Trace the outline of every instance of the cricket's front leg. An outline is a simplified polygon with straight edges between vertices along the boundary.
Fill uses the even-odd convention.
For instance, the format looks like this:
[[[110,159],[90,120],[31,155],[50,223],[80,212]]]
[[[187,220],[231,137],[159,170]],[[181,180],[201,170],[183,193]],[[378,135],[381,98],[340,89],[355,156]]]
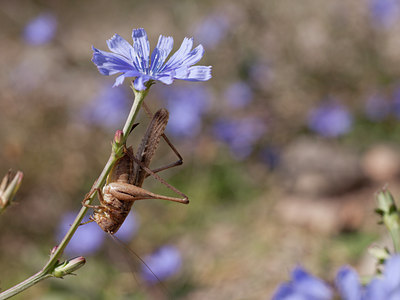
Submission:
[[[107,204],[104,200],[103,194],[100,188],[96,188],[91,192],[89,193],[82,202],[82,206],[86,206],[85,207],[94,209],[95,211],[99,211],[104,210],[105,205]],[[86,204],[86,201],[92,196],[90,195],[97,191],[98,198],[101,205],[92,205]]]
[[[96,205],[92,205],[86,204],[86,202],[96,191],[98,194],[98,196],[101,200],[102,198],[101,190],[98,188],[93,188],[93,186],[89,193],[87,193],[85,197],[82,201],[82,206],[89,208],[96,209],[98,209],[102,206]]]
[[[172,197],[156,194],[139,187],[126,183],[115,182],[108,185],[110,193],[120,201],[132,201],[148,199],[155,199],[166,200],[186,204],[190,203],[187,197],[181,198]]]

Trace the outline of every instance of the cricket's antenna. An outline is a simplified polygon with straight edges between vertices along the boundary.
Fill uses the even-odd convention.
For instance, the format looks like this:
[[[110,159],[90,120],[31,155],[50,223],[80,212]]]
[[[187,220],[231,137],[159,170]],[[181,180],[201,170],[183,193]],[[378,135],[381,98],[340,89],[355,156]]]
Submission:
[[[123,252],[125,260],[126,260],[128,265],[131,270],[131,274],[132,274],[134,280],[139,287],[140,285],[139,281],[136,275],[137,269],[129,263],[129,260],[127,256],[125,255],[128,253],[124,252]],[[126,247],[127,247],[123,242],[113,235],[111,234],[108,235],[110,236],[118,243],[120,243],[120,246],[123,246],[123,249],[126,250],[127,250]]]
[[[168,296],[169,294],[169,292],[166,286],[165,285],[159,278],[146,263],[137,253],[125,244],[125,243],[115,236],[111,234],[110,235],[111,237],[123,247],[123,249],[129,253],[134,255],[152,274],[157,280],[164,291]],[[136,282],[140,285],[136,277],[137,276],[133,274],[134,277]]]

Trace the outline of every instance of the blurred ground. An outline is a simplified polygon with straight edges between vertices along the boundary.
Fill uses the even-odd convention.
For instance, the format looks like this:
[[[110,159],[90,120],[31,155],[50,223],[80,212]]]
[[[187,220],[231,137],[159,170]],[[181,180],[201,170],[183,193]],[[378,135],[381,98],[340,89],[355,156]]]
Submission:
[[[142,27],[147,30],[152,50],[160,34],[173,36],[175,51],[185,36],[191,36],[206,49],[200,65],[213,65],[213,79],[204,83],[176,82],[171,86],[154,85],[146,101],[153,110],[165,105],[170,111],[169,136],[184,157],[184,166],[163,172],[163,177],[191,197],[188,207],[160,201],[144,201],[133,206],[138,227],[130,236],[129,246],[143,258],[168,244],[178,249],[182,263],[164,283],[173,299],[269,299],[279,283],[287,279],[291,269],[298,263],[323,278],[333,278],[339,266],[350,263],[366,275],[373,270],[365,249],[385,231],[376,225],[374,193],[386,184],[399,198],[400,86],[399,26],[400,4],[396,1],[333,1],[321,5],[317,0],[291,1],[157,1],[102,1],[1,1],[0,8],[0,170],[4,175],[10,167],[24,172],[23,183],[16,202],[0,217],[0,287],[5,289],[35,273],[43,266],[52,247],[58,243],[63,218],[70,212],[76,212],[107,159],[114,131],[121,127],[128,112],[132,96],[127,83],[122,88],[110,89],[114,79],[100,75],[91,61],[91,46],[107,51],[106,40],[116,32],[129,41],[132,29]],[[169,297],[156,285],[148,285],[140,279],[141,264],[132,257],[126,263],[126,255],[113,240],[103,235],[88,253],[74,253],[87,257],[87,265],[66,279],[44,281],[14,299],[160,299]],[[175,160],[171,152],[163,144],[152,166],[159,166]],[[148,120],[143,115],[130,140],[136,146]],[[157,193],[169,193],[159,183],[149,179],[145,187]],[[131,264],[135,266],[139,284],[132,278]]]

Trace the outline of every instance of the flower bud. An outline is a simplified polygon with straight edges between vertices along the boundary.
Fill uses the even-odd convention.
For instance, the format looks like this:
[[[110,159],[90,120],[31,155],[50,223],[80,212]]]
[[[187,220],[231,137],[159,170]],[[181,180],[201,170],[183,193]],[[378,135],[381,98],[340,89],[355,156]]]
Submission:
[[[121,144],[123,136],[123,132],[122,130],[118,130],[115,132],[114,141],[117,144]]]
[[[11,181],[11,171],[9,171],[5,177],[3,179],[0,185],[0,211],[7,207],[12,201],[21,184],[22,178],[23,178],[23,174],[21,171],[17,171],[17,172],[13,179]]]
[[[392,195],[388,190],[383,190],[378,192],[376,197],[378,203],[378,207],[376,211],[382,218],[381,222],[385,224],[390,230],[396,229],[400,227],[400,219],[399,212],[397,208],[396,204]]]
[[[112,142],[112,146],[114,154],[118,157],[118,158],[122,156],[124,147],[123,146],[123,131],[121,130],[117,130],[115,133],[114,138]]]
[[[86,261],[84,257],[80,256],[69,260],[67,260],[62,263],[55,268],[52,274],[54,277],[61,278],[66,275],[73,274],[74,271],[80,268],[84,265]]]
[[[397,208],[392,195],[391,194],[388,190],[382,190],[377,193],[376,197],[378,204],[377,212],[381,215],[388,214],[389,214],[394,211],[398,209]]]

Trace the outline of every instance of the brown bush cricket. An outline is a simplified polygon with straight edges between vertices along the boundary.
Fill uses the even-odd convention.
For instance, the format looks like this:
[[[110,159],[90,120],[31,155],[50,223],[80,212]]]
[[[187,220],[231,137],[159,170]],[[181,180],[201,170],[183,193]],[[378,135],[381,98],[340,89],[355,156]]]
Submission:
[[[146,199],[159,199],[177,202],[185,204],[189,203],[187,196],[174,187],[169,184],[155,173],[182,164],[182,157],[165,135],[164,131],[168,121],[169,114],[166,109],[162,108],[155,113],[139,146],[135,156],[132,147],[126,148],[123,156],[115,164],[107,179],[106,185],[104,186],[103,191],[97,190],[100,204],[96,206],[86,204],[84,199],[83,205],[94,209],[93,215],[90,219],[94,221],[106,232],[112,234],[116,233],[124,221],[135,201]],[[159,145],[162,136],[169,146],[178,157],[178,161],[151,171],[149,168],[150,163]],[[152,176],[182,197],[183,198],[172,197],[156,194],[141,188],[143,184],[144,180],[147,176]],[[149,113],[148,107],[144,109]]]

